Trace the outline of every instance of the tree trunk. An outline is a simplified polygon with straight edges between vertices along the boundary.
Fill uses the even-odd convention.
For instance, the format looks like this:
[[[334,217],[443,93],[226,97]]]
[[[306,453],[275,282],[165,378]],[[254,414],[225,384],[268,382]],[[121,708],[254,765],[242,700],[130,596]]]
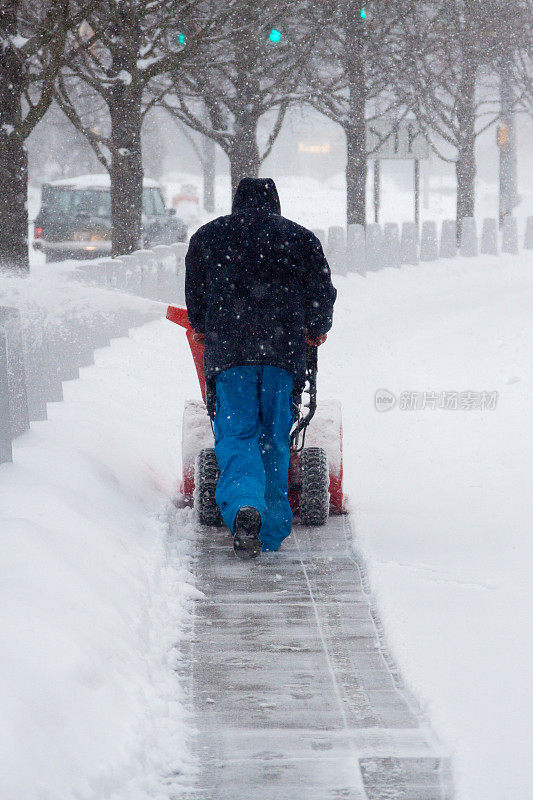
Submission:
[[[499,69],[500,85],[500,101],[501,105],[500,120],[508,129],[508,143],[499,147],[499,216],[500,228],[503,224],[505,218],[511,215],[518,201],[517,194],[517,160],[515,110],[515,87],[513,75],[513,56],[510,48],[502,47]]]
[[[263,57],[258,42],[257,36],[250,32],[258,29],[261,17],[260,3],[242,3],[239,11],[240,25],[235,27],[231,35],[234,51],[234,66],[235,70],[234,85],[237,101],[233,106],[234,116],[234,133],[230,147],[226,150],[230,163],[232,195],[234,195],[240,180],[246,177],[254,178],[258,176],[261,160],[257,140],[257,130],[260,113],[257,109],[260,105],[264,92],[261,86],[259,66]]]
[[[456,165],[457,187],[457,206],[456,215],[458,232],[460,228],[460,221],[465,218],[473,217],[475,212],[475,188],[476,166],[475,152],[476,134],[476,101],[475,97],[476,85],[476,57],[470,47],[469,35],[470,28],[467,26],[465,39],[463,40],[461,58],[462,62],[461,79],[457,94],[458,154]]]
[[[347,205],[347,224],[357,224],[366,225],[366,192],[367,170],[366,135],[366,85],[364,28],[360,16],[363,5],[361,0],[355,2],[348,1],[345,8],[346,17],[344,23],[346,28],[345,49],[345,67],[349,94],[348,107],[348,123],[344,126],[346,137],[347,150],[346,175]]]
[[[473,217],[475,212],[475,182],[476,168],[474,151],[474,147],[464,146],[460,148],[459,155],[456,165],[457,187],[457,209],[456,214],[458,224],[463,218]]]
[[[22,140],[16,133],[7,134],[4,129],[0,131],[0,267],[29,272],[28,239],[27,186],[28,177],[26,149]]]
[[[366,129],[363,117],[362,127],[353,125],[345,129],[347,149],[346,173],[346,192],[347,224],[366,224],[366,193],[367,171],[366,142]]]
[[[233,196],[241,179],[246,177],[250,177],[254,178],[258,176],[260,165],[260,156],[256,137],[257,123],[256,119],[248,118],[247,120],[236,127],[236,132],[232,142],[231,148],[228,153],[230,163],[232,194]]]
[[[112,255],[116,256],[131,253],[141,247],[142,220],[143,169],[141,136],[142,122],[142,90],[118,81],[113,88],[109,106],[111,121],[111,133],[112,149],[110,170],[111,188]]]
[[[13,3],[11,7],[3,10],[0,15],[0,46],[2,53],[0,60],[0,267],[25,271],[29,271],[28,244],[27,182],[28,177],[26,148],[23,140],[17,132],[22,122],[22,99],[24,88],[24,71],[16,54],[7,37],[17,33],[17,3]]]

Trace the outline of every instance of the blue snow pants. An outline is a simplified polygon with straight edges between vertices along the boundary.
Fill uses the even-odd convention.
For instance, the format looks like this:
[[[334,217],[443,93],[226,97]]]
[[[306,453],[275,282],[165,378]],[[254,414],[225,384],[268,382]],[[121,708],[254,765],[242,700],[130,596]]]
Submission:
[[[288,471],[290,455],[289,442],[293,418],[292,402],[293,374],[283,369],[268,365],[231,368],[220,373],[216,380],[217,409],[214,422],[215,436],[215,452],[220,471],[215,497],[225,523],[232,532],[237,511],[244,506],[253,506],[260,512],[262,520],[260,537],[264,550],[277,550],[282,542],[291,532],[292,514],[288,499]]]

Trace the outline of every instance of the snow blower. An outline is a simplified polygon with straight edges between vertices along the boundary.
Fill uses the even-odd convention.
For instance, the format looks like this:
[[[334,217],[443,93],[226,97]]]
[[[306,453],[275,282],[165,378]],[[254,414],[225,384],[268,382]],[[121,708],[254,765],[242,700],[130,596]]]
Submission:
[[[343,478],[342,423],[340,403],[336,401],[324,403],[317,407],[318,347],[307,347],[306,384],[301,395],[293,396],[295,419],[290,439],[289,492],[288,498],[294,514],[298,515],[302,524],[309,526],[325,525],[329,514],[344,514]],[[180,492],[184,505],[195,506],[201,523],[212,526],[222,526],[221,513],[215,501],[215,491],[219,474],[214,448],[213,422],[217,400],[212,386],[206,384],[204,373],[204,344],[194,340],[186,309],[168,305],[167,319],[184,328],[198,376],[203,401],[188,400],[184,408],[182,432],[182,477]]]

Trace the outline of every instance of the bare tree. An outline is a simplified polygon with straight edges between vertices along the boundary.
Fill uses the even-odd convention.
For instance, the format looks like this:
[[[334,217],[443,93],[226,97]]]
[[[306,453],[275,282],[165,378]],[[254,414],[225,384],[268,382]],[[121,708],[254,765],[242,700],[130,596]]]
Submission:
[[[186,125],[218,143],[229,158],[233,192],[242,177],[257,176],[261,164],[271,151],[281,128],[288,106],[299,99],[299,89],[306,61],[319,33],[308,21],[306,14],[307,3],[302,0],[272,0],[266,13],[262,4],[245,2],[238,8],[238,16],[227,18],[221,39],[213,42],[206,61],[197,61],[185,75],[172,76],[162,104]],[[211,14],[219,18],[220,0],[210,2]],[[260,121],[268,129],[264,142],[259,142]]]
[[[64,61],[68,31],[80,23],[91,3],[78,3],[66,0],[1,0],[0,5],[0,224],[0,264],[7,268],[28,269],[27,158],[24,142],[42,118],[52,101],[54,81]]]
[[[98,171],[100,165],[92,149],[85,138],[65,117],[56,104],[52,103],[45,115],[26,141],[26,147],[28,154],[29,183],[37,181],[41,183],[61,178],[68,178],[76,175]]]
[[[528,47],[520,50],[516,55],[514,66],[514,74],[518,91],[519,97],[518,107],[533,117],[533,35],[530,29],[529,34],[531,38]],[[533,9],[532,11],[532,20],[533,18]]]
[[[207,44],[218,38],[220,26],[241,0],[228,0],[217,19],[205,13],[205,2],[194,0],[178,3],[174,0],[100,0],[87,19],[87,26],[76,34],[76,49],[67,69],[58,80],[57,101],[70,120],[88,139],[111,178],[112,250],[114,255],[131,252],[140,246],[141,234],[143,166],[141,132],[144,117],[159,99],[159,87],[162,77],[169,74],[178,75],[196,59],[202,59]],[[93,96],[91,109],[78,101],[80,84]],[[107,118],[105,129],[95,129],[92,117],[103,110]]]
[[[457,182],[457,221],[474,215],[476,166],[475,145],[477,137],[497,120],[499,113],[499,92],[495,74],[501,54],[507,50],[518,30],[526,4],[523,0],[432,0],[422,3],[412,1],[406,5],[403,20],[403,33],[398,55],[400,68],[395,74],[400,76],[399,90],[408,106],[413,110],[434,149],[441,158],[455,163]],[[454,155],[445,154],[446,145],[454,151]]]
[[[308,91],[307,100],[315,108],[342,127],[345,133],[347,150],[346,174],[348,223],[366,224],[366,198],[367,158],[373,151],[367,146],[366,133],[367,124],[385,115],[397,120],[401,113],[401,105],[393,91],[392,70],[397,66],[394,53],[397,43],[399,14],[403,13],[403,5],[393,0],[384,4],[378,0],[331,0],[310,9],[315,25],[323,31],[306,72]]]
[[[496,66],[502,83],[507,83],[513,96],[511,99],[515,109],[523,111],[533,116],[533,0],[501,0],[496,10],[499,18],[498,25],[494,30],[499,31],[505,27],[507,34],[498,47],[496,57]]]

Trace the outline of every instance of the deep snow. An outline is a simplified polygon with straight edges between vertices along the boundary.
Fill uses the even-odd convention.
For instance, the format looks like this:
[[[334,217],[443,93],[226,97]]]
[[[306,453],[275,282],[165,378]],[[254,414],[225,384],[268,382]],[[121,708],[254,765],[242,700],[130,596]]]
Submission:
[[[182,702],[183,690],[173,669],[189,599],[195,592],[189,569],[189,541],[195,530],[182,511],[179,537],[167,521],[175,518],[175,509],[166,510],[177,473],[179,425],[182,401],[181,386],[192,381],[192,366],[175,350],[175,335],[164,323],[157,322],[132,333],[130,339],[113,340],[111,348],[97,351],[95,366],[82,370],[80,380],[64,383],[64,403],[48,404],[49,421],[38,423],[14,444],[14,464],[0,465],[0,637],[2,644],[0,701],[3,723],[0,735],[0,797],[4,800],[143,800],[147,798],[169,798],[169,787],[187,786],[196,765],[187,745],[189,723]]]
[[[459,259],[336,279],[339,294],[334,331],[320,353],[319,398],[339,398],[344,406],[345,478],[359,543],[364,550],[390,645],[408,683],[427,709],[438,734],[453,752],[458,800],[528,799],[530,794],[531,709],[531,495],[529,485],[533,465],[529,413],[532,392],[531,253],[515,258]],[[0,665],[4,719],[1,737],[0,797],[21,800],[140,800],[170,797],[169,780],[178,788],[191,782],[196,764],[187,743],[189,722],[183,701],[185,690],[173,670],[175,646],[186,629],[189,598],[194,595],[188,541],[196,534],[190,512],[166,513],[178,471],[181,409],[185,398],[198,396],[196,377],[181,330],[163,320],[146,326],[98,353],[95,366],[82,371],[80,380],[65,384],[65,403],[49,406],[49,421],[37,424],[15,444],[15,464],[0,467],[1,632],[4,654]],[[377,391],[499,391],[498,407],[488,411],[375,411],[373,394]]]
[[[533,511],[532,493],[533,447],[530,416],[533,393],[533,319],[531,313],[533,253],[514,258],[458,259],[358,276],[336,279],[340,295],[333,333],[321,352],[320,391],[339,393],[343,402],[345,434],[345,481],[359,539],[364,550],[391,648],[411,689],[426,706],[438,734],[453,751],[458,800],[529,799],[533,705],[530,687],[533,670],[533,625],[531,580]],[[374,392],[384,388],[399,396],[402,391],[498,391],[497,410],[374,410]]]

